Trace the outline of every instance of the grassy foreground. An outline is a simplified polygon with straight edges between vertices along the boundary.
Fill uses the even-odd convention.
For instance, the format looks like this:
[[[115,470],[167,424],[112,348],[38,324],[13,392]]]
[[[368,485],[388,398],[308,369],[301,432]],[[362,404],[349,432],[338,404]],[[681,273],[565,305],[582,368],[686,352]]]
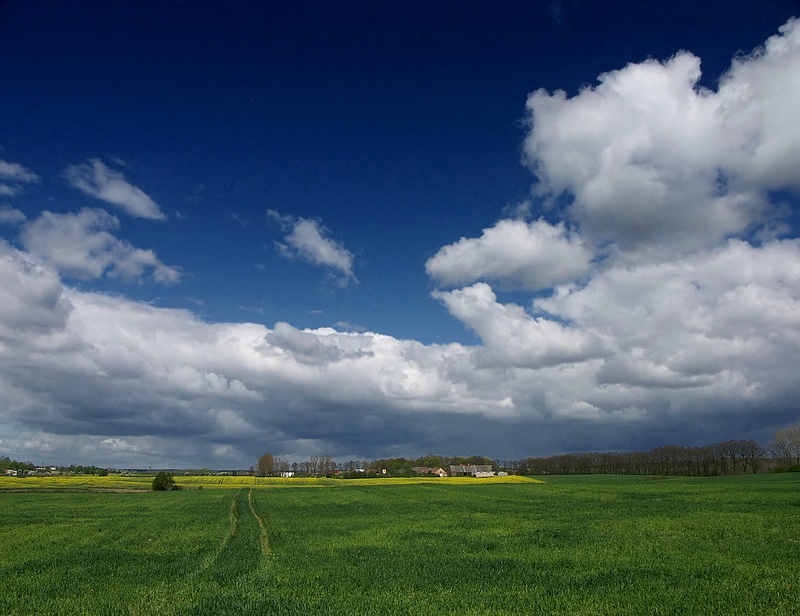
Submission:
[[[267,485],[226,483],[174,492],[96,493],[65,490],[20,492],[0,492],[0,614],[716,614],[796,614],[800,598],[800,474],[708,478],[550,477],[543,483],[425,482],[372,484],[336,481],[343,489],[321,489],[297,482],[295,489],[261,489]]]

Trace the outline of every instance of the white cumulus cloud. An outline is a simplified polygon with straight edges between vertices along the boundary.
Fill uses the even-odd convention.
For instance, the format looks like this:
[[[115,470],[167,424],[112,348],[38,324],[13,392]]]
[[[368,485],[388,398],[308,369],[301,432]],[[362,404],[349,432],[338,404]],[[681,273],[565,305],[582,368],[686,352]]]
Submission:
[[[443,302],[452,315],[463,322],[483,340],[483,346],[478,355],[479,360],[485,365],[537,368],[565,363],[584,361],[602,356],[606,353],[600,340],[591,334],[546,318],[530,316],[522,307],[512,304],[500,304],[489,286],[484,283],[477,283],[470,287],[449,292],[434,292],[433,296]]]
[[[577,235],[569,233],[563,224],[552,225],[542,219],[531,223],[520,220],[501,220],[492,227],[484,230],[480,238],[462,238],[457,242],[441,248],[425,265],[427,274],[441,285],[452,286],[472,283],[479,280],[496,281],[500,286],[530,290],[537,290],[578,278],[589,269],[592,254]]]
[[[136,248],[128,242],[117,238],[112,232],[120,228],[119,220],[102,209],[83,208],[79,213],[58,214],[46,211],[23,227],[20,237],[23,244],[29,252],[67,276],[80,279],[91,279],[105,276],[127,280],[140,280],[148,270],[157,283],[173,283],[179,279],[181,273],[175,268],[163,264],[152,250]]]
[[[570,196],[571,203],[564,213],[594,245],[609,241],[629,252],[683,252],[710,247],[733,234],[742,233],[775,215],[768,201],[768,191],[800,186],[800,156],[797,149],[800,132],[793,103],[800,97],[800,22],[792,20],[755,53],[736,59],[715,92],[698,86],[701,59],[682,51],[666,62],[650,60],[600,75],[598,86],[586,88],[570,99],[562,90],[552,94],[540,89],[528,98],[531,128],[524,145],[525,158],[537,178],[536,191],[542,197]]]

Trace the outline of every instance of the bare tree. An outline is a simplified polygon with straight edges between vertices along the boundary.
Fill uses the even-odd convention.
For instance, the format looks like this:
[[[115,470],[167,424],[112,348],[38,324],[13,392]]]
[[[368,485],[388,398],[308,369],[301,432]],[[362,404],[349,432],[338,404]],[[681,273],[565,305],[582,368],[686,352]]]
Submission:
[[[769,450],[772,456],[782,461],[785,466],[791,466],[796,464],[800,464],[800,423],[786,428],[780,429],[775,433],[769,447]]]
[[[289,471],[291,467],[288,458],[277,458],[275,462],[275,466],[277,471],[281,472],[281,473]]]
[[[322,455],[318,456],[319,460],[319,474],[326,475],[332,473],[336,470],[336,464],[331,455]]]
[[[321,461],[320,456],[316,455],[310,457],[307,463],[308,471],[312,476],[316,476],[319,474]]]
[[[272,454],[267,452],[258,458],[258,462],[256,468],[256,474],[263,477],[271,474],[274,470],[275,466],[275,462],[274,458]]]

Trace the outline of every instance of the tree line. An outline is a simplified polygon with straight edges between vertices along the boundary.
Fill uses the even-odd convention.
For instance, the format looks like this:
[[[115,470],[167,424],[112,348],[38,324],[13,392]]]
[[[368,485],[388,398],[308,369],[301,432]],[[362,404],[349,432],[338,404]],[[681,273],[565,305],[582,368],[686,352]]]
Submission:
[[[338,470],[337,464],[330,455],[313,455],[309,460],[301,462],[290,463],[287,458],[275,457],[272,453],[266,452],[259,458],[255,467],[251,467],[251,471],[257,476],[266,476],[279,475],[290,472],[296,475],[300,474],[314,476],[322,476],[330,474]]]
[[[36,470],[36,466],[29,462],[21,462],[11,459],[7,456],[0,458],[0,473],[3,473],[7,470],[12,470],[20,472],[32,471]]]
[[[6,470],[13,470],[26,473],[29,472],[53,472],[53,469],[60,474],[108,475],[107,469],[91,465],[77,465],[49,467],[38,467],[30,462],[22,462],[13,460],[7,456],[0,457],[0,474],[5,473]]]
[[[764,450],[754,440],[731,440],[698,447],[674,445],[658,447],[645,451],[601,452],[588,452],[564,454],[544,457],[530,457],[519,461],[515,473],[528,475],[551,474],[631,474],[654,475],[687,475],[704,476],[762,472],[764,468]]]
[[[407,458],[403,457],[355,460],[338,463],[329,455],[312,456],[309,460],[290,464],[286,458],[276,457],[267,452],[260,456],[256,465],[250,469],[256,476],[272,476],[290,472],[295,475],[316,476],[328,476],[336,474],[345,478],[367,477],[380,475],[399,476],[410,476],[415,474],[414,468],[434,469],[439,468],[449,471],[450,465],[488,464],[496,467],[498,462],[484,456],[452,456],[429,454],[416,458]]]
[[[417,458],[383,458],[371,460],[352,460],[342,463],[336,463],[330,455],[313,456],[306,462],[289,464],[288,460],[274,457],[269,453],[262,455],[254,473],[263,476],[288,472],[298,475],[318,476],[335,475],[345,478],[354,478],[380,475],[397,476],[409,476],[415,474],[414,468],[436,469],[441,468],[449,472],[450,465],[491,464],[494,469],[521,475],[562,474],[620,474],[708,476],[790,470],[800,471],[800,423],[777,431],[765,449],[754,440],[734,439],[703,446],[666,445],[643,451],[603,451],[571,453],[501,461],[482,456],[449,456],[430,454]]]
[[[800,424],[777,430],[767,448],[763,448],[754,440],[733,439],[722,442],[696,447],[676,445],[663,446],[644,451],[602,452],[584,452],[541,457],[530,457],[516,462],[508,463],[510,472],[519,474],[627,474],[666,475],[686,475],[705,476],[776,471],[800,471]]]

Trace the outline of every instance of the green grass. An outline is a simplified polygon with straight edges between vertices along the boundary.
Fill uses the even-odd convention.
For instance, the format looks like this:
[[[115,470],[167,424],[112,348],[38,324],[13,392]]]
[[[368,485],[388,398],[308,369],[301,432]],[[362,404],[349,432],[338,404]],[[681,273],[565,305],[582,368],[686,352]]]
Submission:
[[[541,484],[439,483],[369,485],[346,481],[347,489],[321,489],[307,485],[278,490],[244,484],[235,489],[196,489],[162,493],[0,492],[0,614],[658,614],[795,614],[800,598],[800,474],[708,478],[548,477]]]

